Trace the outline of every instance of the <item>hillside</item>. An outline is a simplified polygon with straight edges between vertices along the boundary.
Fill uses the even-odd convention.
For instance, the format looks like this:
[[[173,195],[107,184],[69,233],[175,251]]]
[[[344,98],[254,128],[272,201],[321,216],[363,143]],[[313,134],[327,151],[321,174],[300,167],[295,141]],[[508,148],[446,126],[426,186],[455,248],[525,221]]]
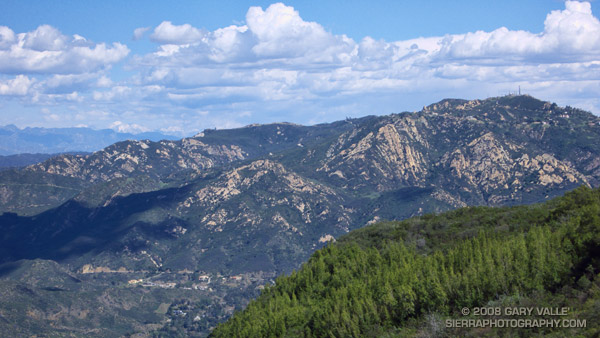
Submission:
[[[317,252],[297,271],[288,276],[279,278],[243,311],[239,312],[212,332],[211,337],[422,337],[426,336],[497,337],[562,337],[566,336],[595,337],[600,333],[600,208],[600,190],[581,188],[543,204],[505,208],[467,208],[437,215],[427,215],[403,221],[376,224],[352,232]],[[474,313],[467,317],[460,309],[477,307],[505,309],[518,308],[569,308],[567,316],[554,318],[579,320],[586,327],[572,328],[493,328],[489,326],[471,329],[446,327],[447,319],[512,319],[520,317],[506,314],[479,317]],[[548,316],[533,315],[529,319],[552,319]]]
[[[118,315],[124,319],[119,325],[102,324],[95,335],[106,336],[136,332],[150,332],[176,319],[181,310],[196,318],[194,335],[206,335],[212,327],[246,305],[275,276],[297,269],[315,250],[353,230],[384,220],[397,220],[469,206],[505,206],[541,202],[581,186],[598,187],[600,178],[600,119],[590,113],[570,107],[562,107],[527,96],[510,96],[481,100],[444,100],[417,112],[367,117],[311,126],[279,123],[226,130],[207,130],[195,136],[174,141],[122,141],[90,154],[63,154],[25,168],[0,171],[0,272],[0,280],[12,285],[6,299],[25,299],[34,292],[48,293],[10,271],[31,268],[33,262],[55,263],[87,287],[69,294],[57,292],[49,303],[34,303],[12,314],[6,325],[39,319],[27,334],[39,334],[58,324],[67,332],[84,324],[64,310],[75,296],[81,306],[104,303],[102,318]],[[101,296],[125,289],[150,303],[103,301]],[[51,280],[55,270],[37,270],[30,273]],[[158,316],[133,315],[142,307],[158,311]],[[104,319],[84,325],[91,331]]]

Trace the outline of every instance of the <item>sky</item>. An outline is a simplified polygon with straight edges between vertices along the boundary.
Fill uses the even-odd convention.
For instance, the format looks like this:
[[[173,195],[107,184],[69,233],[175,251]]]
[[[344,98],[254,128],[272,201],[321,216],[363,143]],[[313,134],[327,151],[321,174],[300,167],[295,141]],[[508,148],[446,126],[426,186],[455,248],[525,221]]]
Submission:
[[[337,0],[272,2],[239,0],[203,1],[176,1],[3,0],[0,6],[0,125],[14,124],[20,127],[63,127],[84,126],[97,129],[110,128],[125,132],[159,131],[181,136],[194,134],[207,128],[233,128],[255,123],[290,122],[308,125],[356,117],[414,111],[445,98],[481,99],[521,91],[543,100],[576,107],[600,114],[600,22],[594,13],[596,2],[540,0],[520,1],[380,1]]]

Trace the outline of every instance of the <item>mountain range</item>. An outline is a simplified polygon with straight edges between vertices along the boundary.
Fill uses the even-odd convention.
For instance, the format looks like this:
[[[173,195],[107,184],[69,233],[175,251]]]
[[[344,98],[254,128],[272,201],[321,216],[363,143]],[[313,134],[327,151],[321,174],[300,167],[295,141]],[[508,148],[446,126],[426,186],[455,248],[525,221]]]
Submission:
[[[194,316],[196,331],[187,333],[203,335],[259,293],[264,283],[273,281],[274,276],[293,271],[317,249],[348,232],[379,221],[401,219],[468,206],[505,206],[540,202],[581,186],[598,187],[600,178],[600,119],[591,113],[522,95],[473,100],[446,99],[415,112],[359,118],[312,126],[279,123],[226,130],[207,130],[190,138],[157,141],[143,140],[118,142],[91,154],[63,154],[24,168],[0,171],[0,264],[0,287],[7,295],[0,304],[0,328],[19,326],[18,335],[52,331],[111,336],[135,332],[149,334],[186,313]],[[28,304],[11,309],[18,301]]]
[[[21,129],[14,125],[8,125],[4,126],[0,126],[0,155],[3,156],[21,154],[52,154],[70,152],[90,152],[99,150],[118,141],[148,139],[158,141],[164,139],[176,139],[177,137],[156,132],[145,132],[136,134],[121,132],[110,129],[97,130],[85,127],[59,128],[28,127]]]

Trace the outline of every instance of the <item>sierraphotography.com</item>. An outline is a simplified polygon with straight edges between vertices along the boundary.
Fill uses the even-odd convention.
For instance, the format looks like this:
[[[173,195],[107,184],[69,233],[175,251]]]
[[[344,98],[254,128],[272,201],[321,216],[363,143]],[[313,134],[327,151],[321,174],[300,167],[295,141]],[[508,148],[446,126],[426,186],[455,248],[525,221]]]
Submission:
[[[446,328],[524,328],[585,328],[587,325],[587,320],[571,319],[507,319],[502,318],[498,319],[446,319],[445,324]]]
[[[503,316],[512,318],[475,318],[445,319],[445,328],[550,328],[585,328],[587,325],[587,320],[575,319],[557,319],[556,317],[568,315],[570,308],[566,307],[475,307],[471,309],[464,306],[460,311],[463,316],[484,317],[490,316],[494,317]],[[514,318],[516,317],[535,317],[533,318]]]

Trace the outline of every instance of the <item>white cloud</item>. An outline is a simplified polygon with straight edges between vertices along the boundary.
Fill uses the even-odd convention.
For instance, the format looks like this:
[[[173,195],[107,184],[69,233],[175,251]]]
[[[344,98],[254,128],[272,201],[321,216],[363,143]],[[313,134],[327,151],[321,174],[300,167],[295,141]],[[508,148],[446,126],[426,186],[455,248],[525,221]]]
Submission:
[[[68,37],[63,35],[54,27],[47,25],[42,25],[32,32],[19,34],[19,39],[23,41],[22,48],[29,49],[40,52],[47,51],[59,51],[65,48],[68,43]]]
[[[304,21],[294,9],[277,2],[264,10],[259,7],[251,7],[246,14],[247,25],[233,25],[210,32],[203,31],[188,24],[174,26],[170,21],[165,21],[155,28],[149,39],[162,45],[155,53],[137,59],[137,65],[164,65],[188,66],[214,64],[254,64],[266,66],[281,64],[289,65],[294,64],[304,67],[311,66],[321,68],[327,64],[337,65],[341,62],[349,62],[356,51],[356,43],[351,39],[343,35],[334,35],[328,32],[318,23]]]
[[[13,79],[5,81],[0,81],[0,95],[18,96],[22,96],[27,95],[34,81],[30,79],[24,75],[18,75]]]
[[[161,128],[159,129],[162,133],[171,135],[182,136],[186,136],[186,130],[179,126],[170,126],[166,128]]]
[[[94,85],[97,80],[99,75],[95,73],[85,73],[81,74],[66,74],[68,75],[58,74],[50,76],[40,81],[40,85],[37,89],[40,91],[47,93],[65,93],[74,91],[87,89]]]
[[[473,81],[520,81],[533,74],[538,74],[540,64],[548,64],[544,71],[563,74],[570,64],[600,60],[600,22],[592,14],[590,4],[568,1],[563,11],[554,11],[547,16],[544,31],[538,34],[524,31],[512,31],[503,27],[491,32],[478,32],[440,37],[421,38],[408,41],[388,42],[367,37],[358,43],[343,35],[333,35],[317,23],[304,21],[296,10],[281,3],[273,4],[265,10],[259,7],[251,7],[246,14],[246,25],[228,27],[205,33],[189,25],[175,26],[167,21],[155,28],[155,41],[163,43],[157,52],[137,60],[147,74],[144,78],[151,83],[162,83],[174,88],[190,87],[224,86],[223,93],[236,84],[226,73],[236,73],[237,85],[246,86],[250,80],[256,87],[255,96],[265,98],[264,91],[277,90],[279,94],[266,97],[281,98],[288,94],[295,94],[300,87],[313,91],[354,92],[358,90],[377,91],[387,88],[403,88],[410,84],[427,86],[429,82],[423,81],[423,77],[450,79],[464,78]],[[505,67],[522,67],[519,71]],[[273,74],[287,74],[274,78]]]
[[[97,71],[106,68],[115,63],[120,61],[128,55],[129,49],[121,43],[114,43],[110,47],[104,43],[94,44],[77,34],[72,37],[65,36],[52,26],[42,25],[32,32],[16,34],[8,27],[0,26],[0,73],[17,74],[35,73],[56,74],[77,74]]]
[[[168,44],[181,45],[200,41],[204,36],[202,31],[188,24],[178,25],[174,25],[169,21],[165,21],[158,25],[154,30],[150,37],[152,41],[164,44]]]
[[[133,40],[139,40],[143,37],[145,33],[151,29],[150,27],[139,27],[134,30],[133,36]]]
[[[118,105],[130,102],[138,102],[148,97],[153,96],[155,97],[160,94],[163,89],[163,87],[156,85],[134,86],[114,85],[109,88],[104,90],[94,90],[91,95],[93,101],[106,103],[107,104],[116,104]]]
[[[213,61],[221,63],[235,61],[248,60],[254,57],[248,53],[253,44],[254,39],[249,31],[247,26],[237,26],[233,25],[227,27],[218,29],[210,34],[210,40],[207,41],[211,52],[210,56],[208,58]]]
[[[504,27],[488,33],[480,31],[463,35],[449,36],[442,40],[442,47],[437,57],[442,59],[458,59],[466,63],[478,63],[483,59],[491,64],[515,64],[525,61],[535,63],[545,63],[562,62],[566,63],[597,60],[600,52],[600,21],[592,15],[590,3],[567,1],[563,11],[552,11],[546,18],[543,32],[539,34],[523,31],[511,31]]]
[[[125,123],[121,121],[114,121],[114,122],[110,124],[109,128],[113,129],[119,132],[126,133],[133,133],[133,134],[145,132],[149,131],[149,129],[134,123],[132,124]]]
[[[323,27],[317,23],[304,21],[294,9],[281,3],[270,5],[264,12],[261,7],[251,7],[246,16],[246,21],[249,28],[256,40],[256,44],[252,47],[252,51],[259,57],[278,58],[284,57],[288,58],[304,56],[308,54],[320,54],[323,59],[329,61],[334,61],[336,52],[352,52],[354,42],[344,36],[335,36],[325,31]]]
[[[596,52],[600,51],[600,21],[592,15],[591,4],[587,2],[568,1],[565,3],[566,9],[563,11],[553,11],[546,17],[544,36],[553,42],[557,44],[557,48],[564,48],[570,52],[574,51],[583,53]]]
[[[94,91],[93,96],[94,100],[99,101],[111,101],[119,98],[125,98],[133,90],[129,87],[123,86],[115,86],[106,91]]]
[[[104,75],[101,76],[101,77],[97,79],[96,85],[99,87],[104,87],[104,88],[112,86],[113,82],[112,80]]]
[[[65,96],[67,100],[72,101],[76,101],[80,102],[84,99],[79,95],[79,93],[75,91],[71,93],[70,93]]]
[[[75,42],[81,45],[87,44],[88,42],[88,40],[84,38],[84,37],[77,34],[74,34],[73,37],[73,42]]]
[[[5,26],[0,26],[0,49],[9,49],[11,45],[15,42],[15,35],[13,31],[9,28]]]

